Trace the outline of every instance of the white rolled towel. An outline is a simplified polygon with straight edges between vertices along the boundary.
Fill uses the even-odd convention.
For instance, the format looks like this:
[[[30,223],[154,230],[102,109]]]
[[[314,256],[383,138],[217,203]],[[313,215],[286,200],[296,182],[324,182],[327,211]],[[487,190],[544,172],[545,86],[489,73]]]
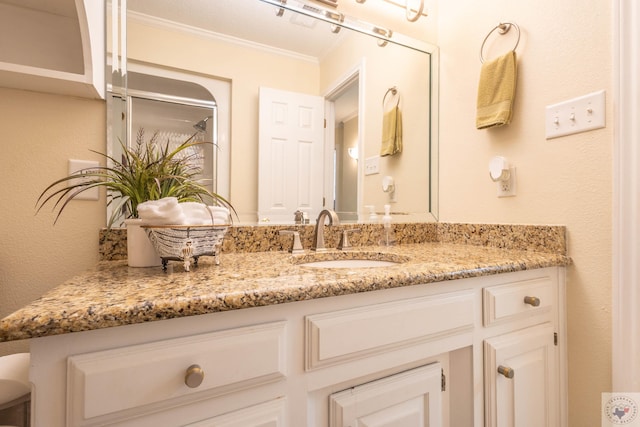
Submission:
[[[230,212],[228,208],[219,206],[206,206],[205,204],[197,202],[187,202],[179,203],[176,197],[168,197],[163,199],[148,201],[144,202],[138,205],[138,214],[139,218],[143,219],[147,225],[203,225],[218,224],[226,224],[230,223]]]
[[[175,197],[168,197],[163,199],[147,201],[138,205],[138,216],[145,221],[146,224],[151,225],[160,225],[183,224],[185,220],[184,214],[180,205]]]
[[[195,202],[184,202],[180,204],[183,213],[185,217],[186,224],[193,225],[202,225],[211,224],[211,216],[207,206],[201,203]]]
[[[230,212],[228,208],[219,206],[208,206],[208,208],[211,213],[213,217],[214,222],[213,223],[214,225],[219,224],[230,224]]]

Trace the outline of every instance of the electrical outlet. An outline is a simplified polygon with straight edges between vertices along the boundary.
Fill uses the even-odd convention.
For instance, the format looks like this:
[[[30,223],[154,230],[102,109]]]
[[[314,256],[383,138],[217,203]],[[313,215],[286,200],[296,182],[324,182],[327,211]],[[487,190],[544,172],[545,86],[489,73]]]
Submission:
[[[497,194],[498,197],[507,197],[516,196],[516,175],[515,166],[508,169],[510,171],[509,175],[509,179],[497,181],[497,187],[498,185]]]

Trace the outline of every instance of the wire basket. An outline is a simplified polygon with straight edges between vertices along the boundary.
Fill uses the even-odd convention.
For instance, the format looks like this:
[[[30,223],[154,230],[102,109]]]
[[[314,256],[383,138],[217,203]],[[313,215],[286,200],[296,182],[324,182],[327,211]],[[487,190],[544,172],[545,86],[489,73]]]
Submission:
[[[166,271],[168,260],[182,261],[184,265],[185,270],[189,272],[191,262],[196,265],[200,256],[214,256],[216,265],[220,262],[218,257],[223,239],[228,229],[228,225],[165,225],[161,226],[142,226],[150,239],[162,261],[163,269]]]

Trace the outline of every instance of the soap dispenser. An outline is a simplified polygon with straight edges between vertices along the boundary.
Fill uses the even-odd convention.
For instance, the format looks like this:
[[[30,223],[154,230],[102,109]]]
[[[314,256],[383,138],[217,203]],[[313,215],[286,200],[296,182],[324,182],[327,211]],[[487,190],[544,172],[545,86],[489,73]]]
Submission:
[[[373,205],[364,206],[369,209],[369,221],[373,223],[377,223],[378,221],[378,217],[375,211],[375,206]]]
[[[395,238],[394,233],[392,227],[392,219],[390,213],[390,204],[386,204],[384,207],[384,215],[382,220],[383,226],[383,230],[382,237],[379,243],[383,246],[391,246],[395,244]]]

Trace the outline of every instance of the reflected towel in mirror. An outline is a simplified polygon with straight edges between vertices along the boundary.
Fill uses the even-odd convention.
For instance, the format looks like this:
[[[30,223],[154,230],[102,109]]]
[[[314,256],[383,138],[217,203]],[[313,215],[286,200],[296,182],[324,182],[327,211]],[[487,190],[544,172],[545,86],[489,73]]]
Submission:
[[[514,50],[491,61],[484,62],[481,68],[478,91],[476,125],[477,129],[483,129],[505,125],[510,123],[512,115],[513,103],[515,96],[517,72],[516,65],[516,54]]]
[[[382,143],[380,152],[380,156],[387,156],[397,154],[402,152],[403,145],[402,140],[402,113],[400,107],[397,105],[390,110],[384,113],[383,117],[382,138]]]

